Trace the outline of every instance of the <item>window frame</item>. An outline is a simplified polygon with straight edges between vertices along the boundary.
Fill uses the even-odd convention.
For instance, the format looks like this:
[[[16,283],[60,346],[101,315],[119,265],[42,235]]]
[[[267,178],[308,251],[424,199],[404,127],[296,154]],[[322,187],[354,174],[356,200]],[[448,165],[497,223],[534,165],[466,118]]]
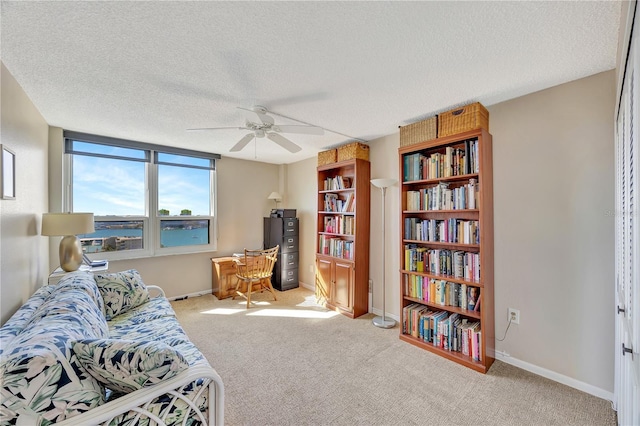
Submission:
[[[143,221],[143,248],[128,250],[108,252],[88,253],[89,258],[97,258],[109,260],[118,260],[210,252],[217,251],[217,173],[216,160],[220,160],[220,155],[184,149],[86,134],[64,130],[63,167],[63,210],[73,212],[73,156],[80,155],[145,162],[145,191],[145,215],[119,216],[95,216],[94,220],[98,222]],[[209,205],[210,215],[176,216],[159,216],[159,170],[158,165],[165,165],[209,170],[209,186],[210,190]],[[161,247],[161,223],[165,220],[209,220],[208,244],[189,245],[169,247]],[[89,154],[73,150],[73,141],[145,150],[145,160]],[[210,161],[210,167],[180,164],[158,160],[158,153],[172,154],[206,159]]]

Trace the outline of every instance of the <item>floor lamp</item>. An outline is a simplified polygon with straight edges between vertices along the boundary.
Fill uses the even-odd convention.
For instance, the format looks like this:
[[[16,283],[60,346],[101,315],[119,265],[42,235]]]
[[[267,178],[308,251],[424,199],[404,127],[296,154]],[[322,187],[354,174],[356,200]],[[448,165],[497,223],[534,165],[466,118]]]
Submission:
[[[385,288],[385,257],[386,251],[385,230],[386,226],[385,219],[385,196],[387,187],[397,184],[397,180],[389,178],[383,178],[381,179],[374,179],[370,181],[374,186],[380,188],[382,192],[382,271],[382,291],[383,297],[382,316],[376,316],[372,321],[375,326],[382,328],[391,328],[395,326],[396,321],[386,317],[385,306],[386,293]]]

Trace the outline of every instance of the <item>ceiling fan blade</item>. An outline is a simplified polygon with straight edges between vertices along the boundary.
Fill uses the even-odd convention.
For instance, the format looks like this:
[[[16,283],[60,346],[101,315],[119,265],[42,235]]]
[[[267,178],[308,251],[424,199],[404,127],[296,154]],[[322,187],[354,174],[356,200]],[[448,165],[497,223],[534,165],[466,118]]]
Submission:
[[[229,150],[231,152],[236,152],[242,150],[250,141],[254,139],[255,135],[254,133],[250,133],[246,135]]]
[[[320,135],[324,135],[324,129],[320,127],[313,126],[299,125],[278,125],[272,127],[272,130],[285,133],[296,133],[301,134]]]
[[[240,107],[236,107],[241,110],[242,110],[247,120],[254,123],[270,124],[273,125],[275,120],[270,116],[266,114],[267,111],[265,107],[255,106],[251,109]]]
[[[287,150],[292,153],[300,152],[302,148],[297,145],[288,139],[277,133],[267,133],[267,137],[274,142]]]
[[[214,128],[195,128],[185,129],[188,131],[200,131],[219,130],[225,130],[229,129],[244,130],[249,130],[245,127],[216,127]]]

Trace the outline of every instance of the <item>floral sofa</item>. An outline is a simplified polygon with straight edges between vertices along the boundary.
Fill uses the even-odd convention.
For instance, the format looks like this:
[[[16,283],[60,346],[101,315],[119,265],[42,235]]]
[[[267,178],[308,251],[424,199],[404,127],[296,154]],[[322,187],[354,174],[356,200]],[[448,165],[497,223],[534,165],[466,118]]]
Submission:
[[[224,387],[221,379],[201,353],[188,339],[178,322],[170,304],[159,287],[145,285],[136,270],[94,276],[88,272],[69,273],[56,285],[41,287],[0,329],[0,425],[47,425],[53,423],[73,425],[156,425],[204,425],[223,424]]]

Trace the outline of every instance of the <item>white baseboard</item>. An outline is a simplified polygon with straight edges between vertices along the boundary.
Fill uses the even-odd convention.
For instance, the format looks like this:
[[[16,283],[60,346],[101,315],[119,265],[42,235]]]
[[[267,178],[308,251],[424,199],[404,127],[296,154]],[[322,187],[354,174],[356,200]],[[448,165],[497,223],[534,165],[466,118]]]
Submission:
[[[371,308],[369,312],[379,316],[382,316],[383,314],[382,310],[377,308]],[[385,317],[389,317],[400,323],[400,319],[398,315],[392,314],[388,312],[386,312],[385,315]]]
[[[313,285],[307,284],[300,281],[299,282],[299,286],[307,289],[313,291],[315,291],[315,286]]]
[[[613,401],[614,397],[613,393],[589,384],[580,381],[575,379],[530,363],[520,360],[500,351],[495,351],[495,359],[517,367],[530,372],[557,382],[584,392],[608,401]]]
[[[170,301],[173,301],[187,298],[201,296],[207,294],[211,294],[211,290],[206,290],[204,291],[203,291],[192,293],[181,295],[166,298]]]

